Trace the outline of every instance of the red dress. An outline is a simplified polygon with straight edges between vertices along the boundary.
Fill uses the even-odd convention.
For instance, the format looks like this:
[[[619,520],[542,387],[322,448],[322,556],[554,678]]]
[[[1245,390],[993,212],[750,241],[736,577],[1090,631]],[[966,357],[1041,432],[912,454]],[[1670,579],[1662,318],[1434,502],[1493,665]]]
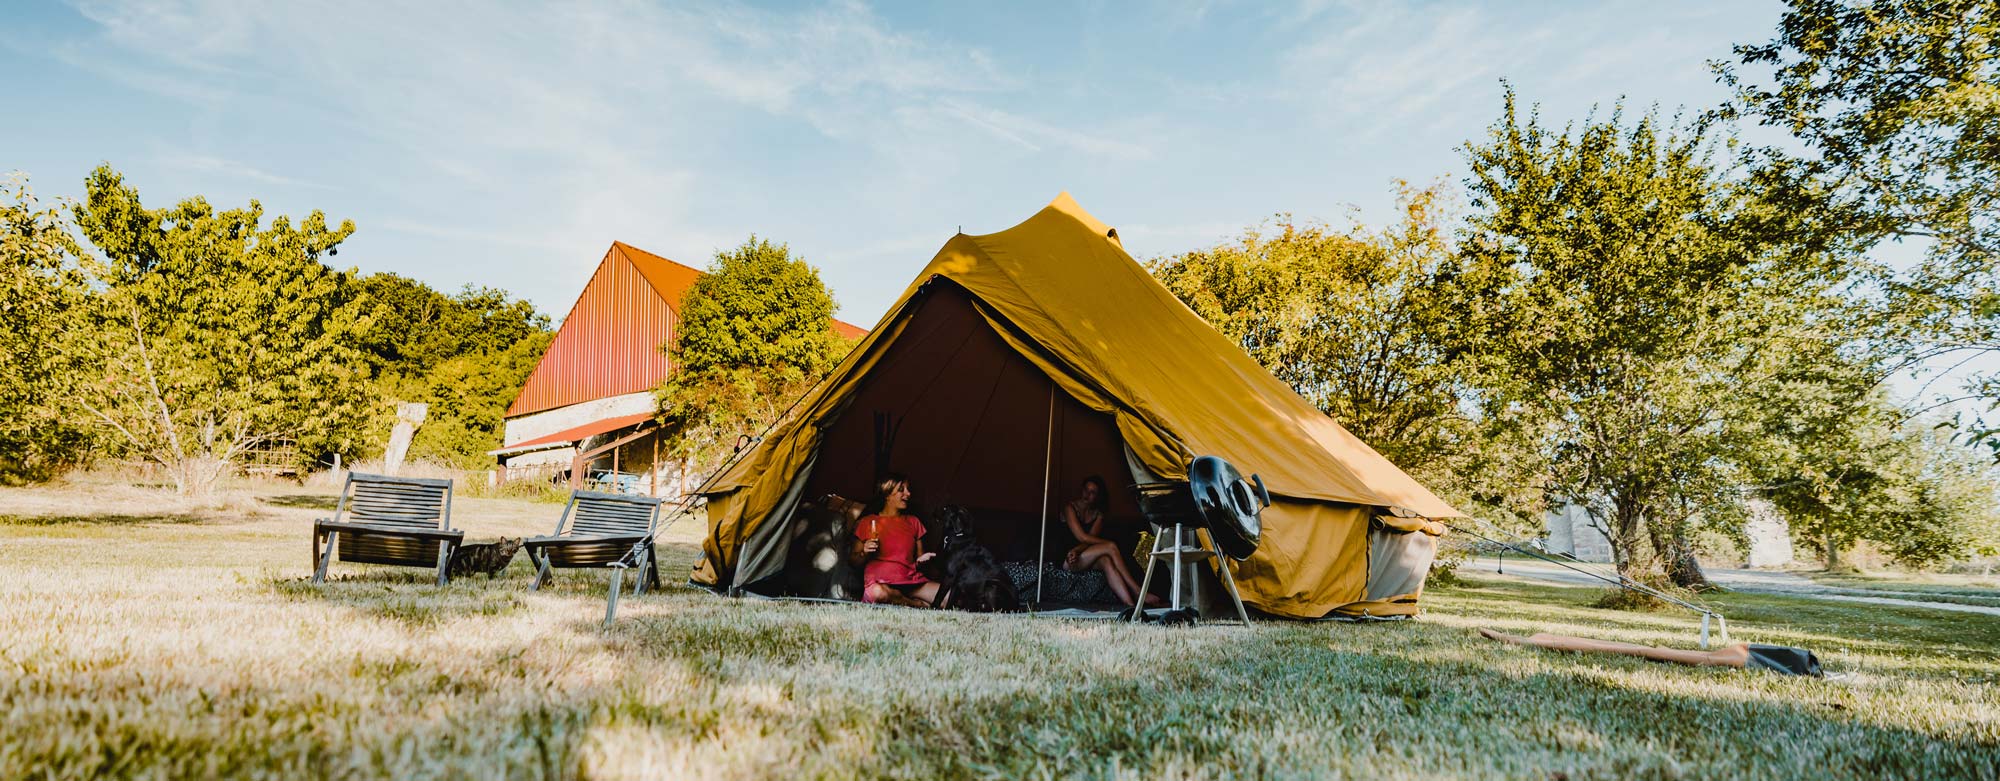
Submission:
[[[888,516],[869,515],[859,520],[855,527],[855,536],[859,539],[877,538],[880,542],[880,550],[866,562],[864,569],[864,601],[875,601],[866,595],[866,587],[878,583],[894,586],[912,586],[931,582],[914,567],[918,544],[926,529],[918,518],[906,515]]]

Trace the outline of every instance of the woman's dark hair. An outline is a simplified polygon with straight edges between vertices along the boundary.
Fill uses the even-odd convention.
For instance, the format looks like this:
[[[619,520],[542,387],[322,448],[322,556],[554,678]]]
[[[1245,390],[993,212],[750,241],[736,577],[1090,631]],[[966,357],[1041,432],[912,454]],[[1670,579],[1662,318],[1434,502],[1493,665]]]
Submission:
[[[1108,489],[1102,477],[1097,475],[1090,475],[1082,480],[1083,485],[1095,485],[1097,489],[1097,498],[1090,507],[1101,514],[1108,514]]]
[[[883,475],[876,485],[874,492],[864,505],[862,516],[878,515],[882,512],[890,495],[894,492],[897,486],[908,483],[908,478],[900,473],[890,472]]]

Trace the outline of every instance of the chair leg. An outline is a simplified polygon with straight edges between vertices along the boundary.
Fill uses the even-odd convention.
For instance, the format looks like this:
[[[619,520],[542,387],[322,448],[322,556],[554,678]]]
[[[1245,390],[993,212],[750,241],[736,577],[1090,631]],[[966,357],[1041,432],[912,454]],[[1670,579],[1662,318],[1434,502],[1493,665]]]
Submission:
[[[614,566],[610,568],[611,576],[609,595],[607,603],[607,610],[604,622],[604,628],[612,627],[618,600],[622,586],[624,571],[623,567]]]
[[[313,580],[315,585],[323,583],[331,560],[337,547],[338,531],[331,531],[326,534],[326,546],[320,556]]]
[[[438,574],[437,585],[441,586],[449,584],[449,566],[452,548],[452,544],[446,540],[440,540],[439,545]]]
[[[531,591],[538,591],[546,582],[551,574],[551,570],[546,551],[530,551],[531,561],[535,562],[537,570],[535,578],[531,586]]]
[[[638,564],[634,595],[642,595],[646,592],[648,585],[648,574],[651,570],[653,563],[651,557],[651,551],[648,547],[640,553]]]
[[[658,567],[658,557],[656,547],[649,544],[647,552],[647,559],[646,572],[651,588],[657,590],[660,586]]]

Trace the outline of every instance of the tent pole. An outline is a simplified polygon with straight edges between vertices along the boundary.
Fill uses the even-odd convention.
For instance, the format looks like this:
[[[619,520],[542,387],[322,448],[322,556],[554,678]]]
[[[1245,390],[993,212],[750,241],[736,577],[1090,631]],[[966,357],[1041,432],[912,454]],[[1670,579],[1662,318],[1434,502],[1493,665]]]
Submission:
[[[1046,545],[1049,520],[1048,516],[1053,444],[1053,418],[1055,394],[1055,383],[1051,380],[1049,407],[1045,453],[1044,490],[1038,549],[1036,575],[1036,610],[1039,610],[1042,600],[1042,575],[1046,553]]]

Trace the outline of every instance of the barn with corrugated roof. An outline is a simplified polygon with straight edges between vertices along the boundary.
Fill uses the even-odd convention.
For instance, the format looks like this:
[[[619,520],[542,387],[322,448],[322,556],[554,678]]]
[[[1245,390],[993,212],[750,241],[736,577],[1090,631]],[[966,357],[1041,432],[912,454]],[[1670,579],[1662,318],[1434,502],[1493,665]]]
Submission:
[[[502,459],[504,480],[568,478],[573,485],[656,495],[678,495],[683,489],[680,470],[663,458],[659,432],[652,419],[657,406],[651,390],[673,372],[673,363],[661,347],[676,337],[682,297],[703,272],[624,243],[614,242],[562,323],[554,339],[505,414],[504,446],[492,453]],[[832,328],[845,338],[858,339],[866,330],[835,319]]]

